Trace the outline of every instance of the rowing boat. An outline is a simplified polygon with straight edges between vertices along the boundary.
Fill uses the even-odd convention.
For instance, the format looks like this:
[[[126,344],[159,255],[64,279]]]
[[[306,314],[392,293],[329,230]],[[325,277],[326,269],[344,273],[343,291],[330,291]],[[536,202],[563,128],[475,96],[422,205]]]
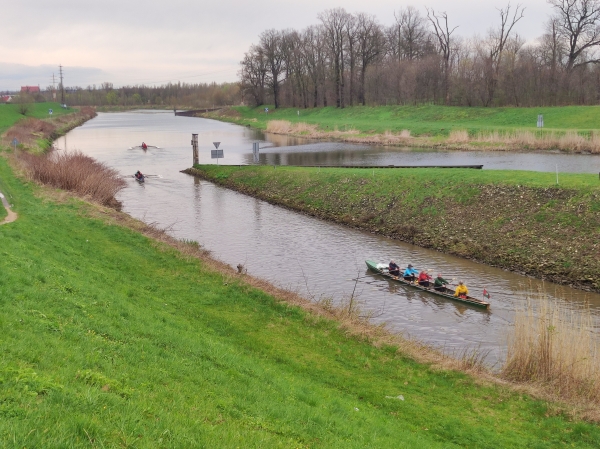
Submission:
[[[489,303],[470,296],[462,297],[456,297],[453,290],[445,287],[443,290],[436,290],[432,287],[424,287],[416,283],[413,283],[404,279],[403,277],[391,275],[388,271],[387,265],[378,263],[367,259],[366,264],[369,269],[385,277],[402,284],[442,297],[456,301],[480,307],[487,308],[491,307]]]

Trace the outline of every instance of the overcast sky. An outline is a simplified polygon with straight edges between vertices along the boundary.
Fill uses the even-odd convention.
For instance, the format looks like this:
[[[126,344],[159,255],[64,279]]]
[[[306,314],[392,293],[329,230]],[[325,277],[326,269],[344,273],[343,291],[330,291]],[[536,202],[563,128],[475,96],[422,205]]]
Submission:
[[[378,0],[300,0],[294,1],[276,0],[106,0],[91,2],[76,0],[19,0],[3,2],[0,32],[0,91],[19,89],[21,85],[39,85],[43,88],[51,84],[53,72],[58,77],[58,64],[64,65],[65,86],[85,86],[109,81],[116,86],[138,84],[162,84],[168,82],[208,82],[236,81],[240,58],[262,31],[271,28],[280,29],[291,28],[299,30],[309,25],[318,23],[317,14],[329,8],[342,7],[349,12],[365,12],[375,15],[382,24],[389,25],[394,22],[394,11],[411,4],[425,14],[425,5],[448,13],[450,25],[459,27],[456,33],[462,36],[484,35],[491,26],[496,26],[499,20],[497,9],[509,3],[503,0],[402,0],[398,1]],[[528,41],[542,35],[544,24],[552,10],[545,0],[520,0],[526,8],[524,19],[516,26],[516,31]]]

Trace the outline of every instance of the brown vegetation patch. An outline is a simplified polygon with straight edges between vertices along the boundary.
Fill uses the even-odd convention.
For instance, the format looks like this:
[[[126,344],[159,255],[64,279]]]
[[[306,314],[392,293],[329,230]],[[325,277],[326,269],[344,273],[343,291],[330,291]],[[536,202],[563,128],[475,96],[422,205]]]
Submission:
[[[600,404],[600,342],[595,332],[595,325],[591,312],[587,309],[575,312],[557,301],[551,301],[547,298],[539,295],[534,295],[524,309],[517,311],[515,322],[508,349],[507,360],[500,375],[509,380],[524,383],[555,392],[557,396],[578,402],[588,402]]]
[[[39,155],[23,152],[19,152],[16,157],[25,173],[31,179],[50,186],[73,192],[80,196],[107,206],[120,207],[114,196],[127,185],[119,175],[117,171],[76,150],[75,152],[56,152]]]

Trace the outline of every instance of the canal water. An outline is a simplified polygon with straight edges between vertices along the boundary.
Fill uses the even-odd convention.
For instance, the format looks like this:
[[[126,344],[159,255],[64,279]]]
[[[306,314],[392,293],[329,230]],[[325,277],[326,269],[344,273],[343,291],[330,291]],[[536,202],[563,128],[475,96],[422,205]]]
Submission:
[[[197,241],[217,258],[233,266],[242,263],[252,275],[266,279],[277,285],[295,290],[311,299],[331,298],[338,302],[346,300],[354,293],[365,313],[371,313],[375,323],[385,322],[391,330],[431,343],[449,352],[459,352],[467,348],[478,348],[489,353],[488,362],[492,364],[502,359],[515,308],[522,307],[532,292],[540,292],[552,301],[560,301],[575,309],[588,305],[596,317],[600,317],[600,295],[543,282],[498,269],[302,215],[220,187],[179,172],[192,165],[191,133],[199,134],[200,163],[217,163],[209,157],[214,142],[219,142],[225,157],[218,163],[237,164],[252,163],[252,142],[261,140],[260,162],[274,164],[345,165],[425,165],[433,163],[462,164],[484,164],[485,168],[506,168],[554,171],[556,164],[577,172],[597,171],[600,156],[550,154],[434,152],[368,147],[335,143],[317,143],[266,135],[240,126],[204,119],[174,116],[172,112],[140,112],[102,113],[57,141],[55,147],[61,150],[80,150],[120,171],[130,184],[118,196],[126,212],[137,218],[169,229],[174,237]],[[448,278],[465,281],[472,295],[480,298],[485,287],[491,295],[491,310],[485,311],[393,284],[367,271],[364,260],[371,259],[387,263],[391,257],[404,266],[410,262],[419,269],[429,269]],[[131,176],[138,169],[151,176],[144,185],[138,185]],[[150,145],[147,152],[138,147],[143,141]]]

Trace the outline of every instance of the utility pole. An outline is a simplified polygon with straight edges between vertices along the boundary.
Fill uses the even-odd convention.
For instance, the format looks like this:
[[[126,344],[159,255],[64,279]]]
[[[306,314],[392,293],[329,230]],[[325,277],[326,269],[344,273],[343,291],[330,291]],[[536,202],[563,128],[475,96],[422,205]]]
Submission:
[[[55,102],[56,100],[56,84],[55,75],[53,72],[52,79],[52,98]]]
[[[62,65],[59,65],[60,86],[61,88],[61,104],[65,105],[64,94],[63,73],[63,69]]]

